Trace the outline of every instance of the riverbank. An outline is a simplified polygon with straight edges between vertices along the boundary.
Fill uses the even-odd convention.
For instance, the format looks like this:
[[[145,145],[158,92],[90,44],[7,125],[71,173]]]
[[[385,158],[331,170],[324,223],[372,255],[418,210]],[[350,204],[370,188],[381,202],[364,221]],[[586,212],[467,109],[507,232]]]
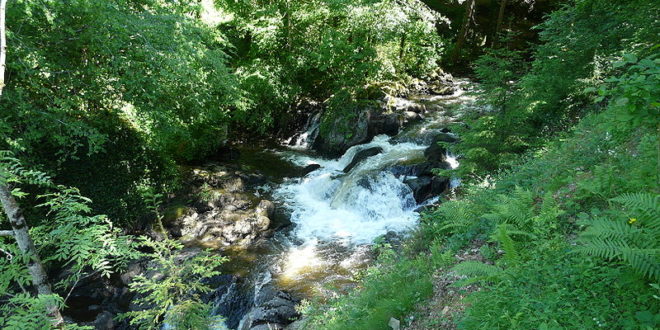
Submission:
[[[516,160],[509,169],[463,183],[455,198],[423,213],[420,226],[400,250],[383,244],[380,260],[366,272],[357,290],[326,303],[311,303],[306,312],[308,328],[339,329],[392,329],[571,328],[619,328],[652,329],[660,325],[658,297],[658,253],[660,208],[657,118],[646,122],[620,122],[617,117],[637,108],[620,106],[613,98],[604,110],[585,116],[570,132],[548,140],[543,147]],[[647,97],[638,101],[635,107],[651,107],[652,98]],[[618,83],[628,86],[630,77],[624,75]],[[613,94],[623,91],[615,88]]]

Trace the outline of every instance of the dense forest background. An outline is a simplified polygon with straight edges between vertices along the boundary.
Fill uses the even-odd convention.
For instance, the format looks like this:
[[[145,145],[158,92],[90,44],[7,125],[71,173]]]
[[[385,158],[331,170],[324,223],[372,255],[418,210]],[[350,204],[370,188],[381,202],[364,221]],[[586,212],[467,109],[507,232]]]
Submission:
[[[453,151],[463,157],[457,173],[465,182],[457,198],[425,213],[419,230],[402,250],[384,254],[353,295],[307,306],[309,328],[383,329],[391,317],[402,317],[414,311],[417,303],[434,295],[433,276],[453,272],[463,274],[465,285],[479,285],[467,308],[444,320],[423,319],[421,327],[508,328],[653,328],[659,325],[660,213],[658,46],[660,7],[650,0],[425,0],[222,0],[176,1],[154,0],[6,0],[6,68],[0,106],[1,181],[6,216],[0,220],[0,326],[8,328],[78,327],[59,313],[76,282],[90,274],[114,274],[136,258],[152,257],[172,281],[139,281],[132,289],[142,293],[149,308],[123,316],[135,326],[158,328],[163,322],[185,328],[211,326],[209,307],[198,298],[207,289],[199,280],[214,275],[220,261],[202,253],[179,268],[172,251],[182,246],[165,238],[162,207],[184,187],[182,166],[221,156],[228,146],[283,137],[301,128],[311,108],[323,108],[319,137],[329,139],[338,132],[349,137],[358,111],[386,95],[407,95],[415,84],[449,72],[474,78],[481,86],[482,111],[468,114],[464,124],[452,128],[462,138]],[[467,248],[478,249],[482,262],[460,262],[453,256]],[[27,225],[33,246],[27,250],[15,242],[16,232]],[[32,265],[42,264],[52,283],[38,283]],[[53,288],[42,292],[40,284]]]

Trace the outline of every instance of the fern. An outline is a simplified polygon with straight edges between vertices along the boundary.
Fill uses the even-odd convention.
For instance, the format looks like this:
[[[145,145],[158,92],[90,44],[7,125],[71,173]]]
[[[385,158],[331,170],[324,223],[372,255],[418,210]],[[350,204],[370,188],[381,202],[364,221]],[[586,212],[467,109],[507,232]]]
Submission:
[[[621,204],[636,214],[640,221],[645,222],[645,226],[650,228],[659,229],[660,225],[660,195],[647,193],[627,193],[610,200]]]
[[[468,278],[454,283],[454,286],[464,286],[478,282],[496,282],[502,279],[504,274],[504,270],[498,266],[486,264],[478,261],[465,261],[454,266],[451,270],[458,275],[466,276]]]
[[[461,233],[466,231],[473,223],[476,217],[472,203],[468,200],[460,200],[458,201],[453,201],[442,205],[437,209],[436,213],[431,216],[431,218],[439,218],[443,220],[435,226],[438,233]]]
[[[517,186],[512,195],[513,196],[503,195],[498,196],[498,202],[493,205],[493,211],[483,216],[484,218],[495,222],[499,224],[504,223],[510,223],[521,229],[525,229],[529,227],[530,221],[534,215],[534,205],[533,194],[530,192]]]
[[[660,195],[645,193],[628,193],[610,200],[625,206],[628,217],[624,217],[622,212],[616,212],[617,216],[610,218],[596,218],[592,220],[589,227],[581,234],[580,238],[582,245],[576,248],[575,251],[608,260],[618,260],[627,264],[638,273],[650,279],[660,279],[660,228],[659,224],[660,208]]]
[[[504,258],[507,263],[517,263],[520,258],[519,254],[514,242],[509,233],[508,230],[509,225],[505,224],[501,224],[495,230],[491,237],[495,241],[497,241],[504,252]]]

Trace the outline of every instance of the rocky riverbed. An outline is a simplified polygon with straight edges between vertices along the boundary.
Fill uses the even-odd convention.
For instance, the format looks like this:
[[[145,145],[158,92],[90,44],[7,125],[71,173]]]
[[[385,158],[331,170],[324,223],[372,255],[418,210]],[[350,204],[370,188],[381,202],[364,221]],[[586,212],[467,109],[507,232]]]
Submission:
[[[385,95],[373,106],[362,108],[350,134],[320,134],[319,127],[323,112],[322,104],[307,118],[301,118],[297,134],[276,143],[271,142],[252,147],[236,145],[200,165],[186,168],[187,189],[174,198],[164,212],[164,223],[170,235],[188,246],[182,257],[196,253],[201,248],[211,248],[230,258],[222,275],[208,283],[216,290],[204,298],[214,304],[214,313],[225,317],[224,326],[233,329],[282,329],[299,317],[295,307],[301,300],[317,296],[329,296],[353,288],[355,275],[370,264],[373,256],[370,246],[376,237],[382,236],[391,241],[398,241],[416,225],[419,208],[435,202],[456,183],[452,178],[434,175],[433,169],[452,169],[458,162],[447,148],[459,138],[449,130],[449,125],[460,120],[461,107],[473,106],[473,100],[466,92],[471,86],[466,80],[455,80],[447,75],[437,75],[432,82],[420,82],[404,95],[395,96]],[[112,319],[112,314],[140,307],[130,303],[134,298],[126,288],[134,276],[144,273],[146,263],[134,263],[119,278],[86,280],[73,292],[75,315],[85,315],[87,321],[99,328],[126,327]]]

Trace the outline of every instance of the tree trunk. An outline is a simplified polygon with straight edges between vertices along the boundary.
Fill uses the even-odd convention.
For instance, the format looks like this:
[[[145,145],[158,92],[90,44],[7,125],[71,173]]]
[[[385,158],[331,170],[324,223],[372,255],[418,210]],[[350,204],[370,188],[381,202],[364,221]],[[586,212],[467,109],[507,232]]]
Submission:
[[[401,35],[399,49],[399,60],[402,61],[405,54],[406,35],[405,32]]]
[[[13,232],[13,236],[19,248],[23,254],[29,257],[27,266],[32,279],[33,284],[39,295],[48,295],[53,294],[44,268],[39,257],[35,246],[29,234],[28,226],[16,201],[12,195],[6,183],[0,183],[0,200],[11,225]],[[52,316],[54,324],[58,325],[63,323],[62,317],[56,306],[49,306],[47,309],[48,314]]]
[[[5,85],[5,81],[4,78],[5,74],[6,42],[6,31],[5,33],[6,26],[5,22],[6,6],[6,0],[0,0],[0,97],[2,94],[2,92]]]
[[[457,62],[468,35],[469,31],[469,27],[474,15],[475,7],[475,0],[468,0],[466,3],[466,7],[463,24],[458,36],[455,46],[452,53],[451,62],[455,64]]]
[[[508,0],[501,0],[500,2],[500,6],[497,20],[496,25],[495,34],[493,40],[492,46],[495,47],[498,41],[499,35],[501,28],[503,20],[505,10]]]
[[[39,257],[35,246],[29,234],[28,226],[16,201],[12,195],[9,187],[6,182],[0,182],[0,201],[12,228],[12,234],[21,252],[29,258],[27,267],[32,279],[33,284],[39,295],[49,295],[53,294],[45,270]],[[6,8],[6,0],[0,0],[0,96],[5,84],[4,78],[5,70],[6,48],[6,26],[5,22]],[[57,307],[58,306],[47,306],[47,313],[53,318],[53,322],[55,326],[63,325],[63,319]],[[4,230],[2,234],[8,234]]]

